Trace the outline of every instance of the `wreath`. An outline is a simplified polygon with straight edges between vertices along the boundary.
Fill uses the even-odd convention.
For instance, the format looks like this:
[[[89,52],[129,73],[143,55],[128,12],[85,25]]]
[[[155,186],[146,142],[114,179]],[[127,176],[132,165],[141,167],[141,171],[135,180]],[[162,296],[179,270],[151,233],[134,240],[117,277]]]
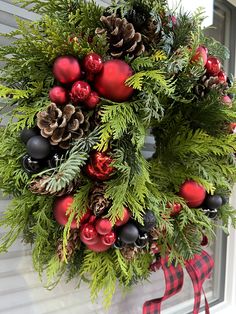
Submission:
[[[5,63],[1,73],[0,95],[3,99],[3,113],[8,120],[7,125],[1,128],[0,153],[0,187],[5,194],[14,196],[12,202],[1,218],[0,225],[8,230],[1,240],[0,251],[5,252],[20,235],[24,242],[32,245],[32,255],[34,266],[41,276],[46,271],[46,287],[54,287],[65,273],[69,280],[76,277],[89,282],[92,300],[96,298],[100,290],[104,290],[104,304],[108,307],[115,291],[117,280],[124,289],[148,278],[152,270],[156,270],[161,263],[167,268],[185,266],[197,256],[201,256],[203,248],[213,236],[216,227],[227,231],[229,223],[236,227],[235,212],[229,204],[228,200],[236,174],[235,162],[236,140],[236,115],[234,99],[235,85],[225,72],[222,64],[229,56],[229,50],[212,38],[207,38],[201,28],[202,12],[198,11],[194,14],[170,11],[165,0],[126,0],[114,1],[109,7],[103,8],[92,1],[75,0],[19,1],[23,7],[32,4],[31,9],[42,16],[36,21],[18,20],[18,30],[4,36],[13,40],[12,45],[0,47],[0,59]],[[146,136],[152,134],[155,139],[155,153],[147,159],[143,152]]]

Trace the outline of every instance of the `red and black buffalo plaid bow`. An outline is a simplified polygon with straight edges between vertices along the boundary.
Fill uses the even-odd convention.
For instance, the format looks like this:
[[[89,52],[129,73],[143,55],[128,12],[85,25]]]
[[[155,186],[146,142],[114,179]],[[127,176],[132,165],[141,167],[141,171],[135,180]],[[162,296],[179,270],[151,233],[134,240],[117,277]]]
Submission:
[[[176,266],[172,265],[168,266],[168,257],[161,259],[160,263],[164,273],[166,285],[164,296],[161,298],[150,300],[144,303],[143,308],[143,314],[160,314],[161,310],[161,305],[163,301],[176,294],[180,291],[183,285],[184,277],[183,270],[180,265]],[[201,294],[203,290],[202,286],[204,282],[210,275],[212,271],[214,266],[214,262],[212,258],[204,251],[200,255],[196,255],[193,259],[186,262],[186,269],[189,274],[193,284],[194,292],[194,303],[193,314],[198,314],[201,302]],[[209,306],[205,296],[205,313],[209,314]]]

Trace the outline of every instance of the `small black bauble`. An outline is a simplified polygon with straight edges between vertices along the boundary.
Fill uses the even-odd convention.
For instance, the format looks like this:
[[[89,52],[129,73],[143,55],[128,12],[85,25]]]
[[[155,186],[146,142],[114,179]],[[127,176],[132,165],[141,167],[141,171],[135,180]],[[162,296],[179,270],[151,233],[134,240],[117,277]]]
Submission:
[[[211,209],[217,209],[221,207],[222,205],[222,199],[220,195],[207,195],[204,201],[204,207]]]
[[[25,155],[22,159],[22,165],[25,171],[30,174],[38,173],[41,169],[41,166],[39,162],[40,161],[34,160],[28,155]]]
[[[113,246],[115,249],[122,249],[124,245],[123,244],[123,243],[119,237],[118,237],[116,241]]]
[[[143,248],[147,246],[148,242],[148,235],[146,234],[142,234],[144,235],[139,235],[138,239],[135,241],[135,246],[138,248]]]
[[[51,149],[51,147],[49,141],[45,138],[39,135],[40,136],[35,136],[29,139],[27,143],[27,151],[30,156],[35,159],[38,160],[44,159],[49,156]]]
[[[126,244],[131,244],[135,242],[138,238],[139,236],[139,232],[137,228],[134,224],[130,223],[125,224],[127,225],[122,226],[122,227],[119,234],[120,240]]]
[[[144,221],[144,225],[141,225],[141,223],[138,227],[140,231],[144,232],[148,232],[153,228],[156,226],[156,218],[154,214],[151,210],[147,210],[144,215],[143,218]]]
[[[229,198],[225,196],[221,196],[222,200],[222,205],[227,205],[225,204],[229,203]]]
[[[33,137],[38,135],[38,133],[36,129],[34,128],[32,128],[28,129],[26,128],[22,130],[20,134],[21,141],[26,144],[27,144],[28,140]]]
[[[214,219],[218,216],[218,212],[217,209],[210,209],[209,212],[208,217],[212,219]]]

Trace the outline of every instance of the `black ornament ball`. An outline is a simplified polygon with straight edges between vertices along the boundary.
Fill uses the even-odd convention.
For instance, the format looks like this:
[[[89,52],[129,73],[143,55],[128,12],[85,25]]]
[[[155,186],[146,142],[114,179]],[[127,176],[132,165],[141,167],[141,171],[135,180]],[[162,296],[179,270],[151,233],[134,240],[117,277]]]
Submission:
[[[50,153],[51,149],[51,147],[49,141],[43,137],[39,135],[37,136],[35,136],[29,139],[27,143],[27,151],[30,156],[35,159],[38,160],[44,159],[48,157]]]
[[[141,248],[141,249],[147,246],[148,242],[148,235],[146,234],[142,234],[144,235],[139,235],[138,239],[135,241],[135,245],[137,248]]]
[[[113,246],[115,249],[122,249],[124,245],[120,238],[118,237],[116,241]]]
[[[126,244],[131,244],[135,242],[138,238],[139,237],[139,233],[138,229],[135,225],[131,223],[127,223],[127,224],[123,226],[120,230],[120,235],[119,233],[120,240]]]
[[[48,163],[49,168],[55,168],[58,164],[61,158],[61,155],[58,153],[54,153],[48,161],[47,163]]]
[[[225,204],[229,203],[229,198],[225,196],[221,196],[222,200],[222,205],[227,205]]]
[[[139,225],[139,230],[142,232],[148,232],[153,228],[156,226],[156,218],[154,214],[151,210],[147,210],[144,215],[143,217],[144,223],[144,225]]]
[[[207,195],[204,202],[204,207],[208,208],[209,209],[217,209],[221,207],[222,205],[222,197],[219,195]]]
[[[209,212],[208,217],[212,219],[213,219],[217,218],[218,214],[218,213],[217,209],[210,209]]]
[[[29,129],[26,128],[22,130],[20,134],[21,141],[26,144],[27,144],[28,140],[33,137],[38,135],[38,134],[37,130],[33,128]]]
[[[37,172],[41,171],[41,166],[38,160],[36,160],[32,159],[29,155],[25,155],[22,159],[22,165],[25,171],[30,174],[39,173]]]

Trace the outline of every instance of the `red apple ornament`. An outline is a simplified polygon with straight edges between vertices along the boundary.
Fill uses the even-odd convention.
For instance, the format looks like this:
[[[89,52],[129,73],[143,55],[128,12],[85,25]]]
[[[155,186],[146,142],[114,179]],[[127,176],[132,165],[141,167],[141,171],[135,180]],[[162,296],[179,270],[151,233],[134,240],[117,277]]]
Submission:
[[[123,216],[121,219],[117,219],[115,223],[115,227],[116,226],[118,227],[123,225],[127,223],[131,216],[129,211],[128,208],[124,207],[124,211]]]
[[[73,196],[69,195],[58,198],[55,202],[53,208],[53,212],[55,219],[60,225],[65,226],[68,221],[70,215],[69,215],[68,211],[72,204],[74,199]],[[71,229],[79,228],[78,227],[77,222],[75,218],[74,218],[71,224]]]
[[[195,55],[192,57],[191,61],[193,62],[197,62],[201,61],[204,66],[206,65],[207,61],[207,49],[205,47],[201,46],[199,46],[196,51]]]
[[[114,168],[110,165],[113,161],[113,159],[108,155],[104,152],[96,152],[96,151],[91,154],[89,163],[87,164],[86,168],[86,172],[88,176],[95,180],[100,181],[105,181],[109,179],[111,175],[114,171]]]
[[[209,57],[208,57],[205,67],[206,67],[207,73],[208,74],[212,76],[217,76],[218,74],[221,70],[221,63],[219,59],[215,57],[211,56]]]
[[[102,69],[103,65],[102,57],[95,53],[90,53],[85,57],[83,62],[84,68],[87,71],[85,72],[89,72],[95,74],[99,73]]]
[[[49,97],[52,102],[57,104],[59,105],[63,105],[67,104],[69,99],[67,90],[64,88],[60,86],[56,86],[52,88],[49,93]]]
[[[98,253],[101,252],[107,251],[111,246],[105,245],[102,241],[100,237],[99,236],[97,243],[93,244],[88,244],[87,247],[91,250]]]
[[[108,234],[101,236],[101,239],[102,243],[106,245],[106,246],[110,246],[114,244],[116,240],[116,235],[114,231],[109,232]]]
[[[102,96],[112,101],[119,102],[127,101],[132,95],[135,90],[131,87],[127,86],[125,82],[128,78],[132,76],[133,72],[130,66],[125,62],[121,60],[109,60],[104,63],[102,71],[99,73],[95,79],[95,88],[98,93]]]
[[[91,110],[93,109],[99,104],[100,100],[99,95],[95,92],[93,90],[85,101],[84,103],[86,107],[86,108]]]
[[[193,207],[192,208],[200,206],[203,202],[205,198],[206,194],[206,192],[205,188],[194,181],[192,180],[188,180],[183,183],[180,188],[180,192],[179,193],[182,198],[184,198],[189,207]]]
[[[223,83],[222,84],[227,82],[227,76],[225,72],[224,71],[220,71],[218,74],[219,83]]]
[[[93,225],[88,223],[83,226],[82,226],[80,233],[80,238],[83,243],[87,245],[90,244],[92,245],[97,243],[99,241],[99,237],[97,232],[94,226]]]
[[[109,219],[105,218],[101,218],[96,221],[96,223],[95,227],[97,232],[101,235],[106,235],[111,232],[112,228],[112,224]]]
[[[85,101],[89,96],[91,92],[91,88],[89,84],[86,82],[82,81],[78,81],[73,84],[70,95],[72,102],[76,104],[76,103]]]
[[[60,83],[65,84],[69,84],[74,82],[80,78],[81,74],[80,64],[76,58],[72,56],[61,56],[56,59],[53,66],[53,72],[54,76]]]

